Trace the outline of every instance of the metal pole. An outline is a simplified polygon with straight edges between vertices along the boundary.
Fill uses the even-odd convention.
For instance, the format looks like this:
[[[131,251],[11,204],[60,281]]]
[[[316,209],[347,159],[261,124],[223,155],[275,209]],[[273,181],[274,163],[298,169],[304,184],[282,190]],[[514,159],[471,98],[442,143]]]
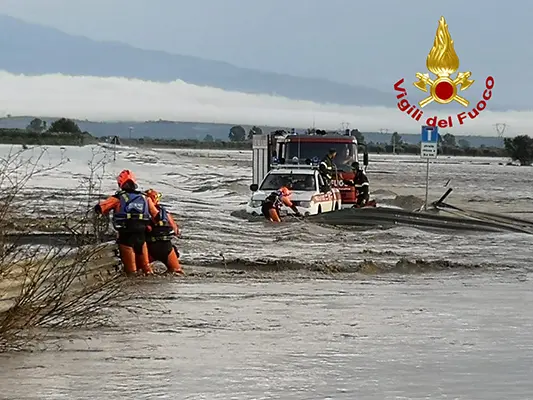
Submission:
[[[426,170],[426,184],[425,199],[425,203],[424,208],[427,212],[428,206],[428,197],[429,179],[429,169],[430,161],[428,157],[427,161]]]

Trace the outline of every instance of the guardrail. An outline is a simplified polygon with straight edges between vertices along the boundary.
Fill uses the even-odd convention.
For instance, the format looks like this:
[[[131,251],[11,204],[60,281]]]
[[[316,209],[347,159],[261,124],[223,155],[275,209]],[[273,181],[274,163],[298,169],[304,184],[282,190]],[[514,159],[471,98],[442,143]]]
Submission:
[[[101,274],[113,274],[117,271],[119,262],[116,253],[116,246],[114,242],[109,242],[94,246],[85,246],[71,252],[66,256],[59,256],[56,262],[50,257],[44,257],[37,259],[16,262],[9,266],[0,277],[0,313],[8,311],[17,303],[17,299],[37,280],[41,280],[39,290],[45,291],[52,285],[57,274],[68,273],[68,269],[77,268],[81,271],[69,287],[72,294],[81,291],[90,280],[98,279]],[[80,263],[84,266],[80,270]]]

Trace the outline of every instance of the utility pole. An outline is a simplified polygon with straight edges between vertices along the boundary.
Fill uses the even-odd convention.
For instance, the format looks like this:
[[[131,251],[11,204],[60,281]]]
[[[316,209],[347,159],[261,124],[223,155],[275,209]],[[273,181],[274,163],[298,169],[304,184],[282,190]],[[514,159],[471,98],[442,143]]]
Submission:
[[[348,129],[349,129],[350,124],[347,122],[342,122],[341,125],[341,132],[343,133]]]
[[[392,154],[396,154],[395,151],[396,143],[396,139],[394,135],[392,135],[392,141],[391,139],[392,145]],[[388,134],[389,130],[388,128],[380,128],[380,133],[383,134],[383,133]]]
[[[113,147],[113,161],[116,161],[116,157],[118,137],[116,136],[115,135],[112,139]]]
[[[498,137],[500,141],[500,144],[503,148],[504,146],[504,138],[503,140],[504,133],[508,125],[505,123],[497,123],[492,126],[494,126],[497,133]]]

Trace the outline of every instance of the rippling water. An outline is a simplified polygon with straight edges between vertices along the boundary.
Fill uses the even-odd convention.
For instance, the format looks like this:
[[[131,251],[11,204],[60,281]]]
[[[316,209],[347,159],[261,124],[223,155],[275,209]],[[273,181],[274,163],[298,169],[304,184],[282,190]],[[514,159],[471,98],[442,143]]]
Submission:
[[[115,191],[114,175],[124,168],[134,169],[142,188],[160,189],[183,229],[182,260],[191,277],[175,280],[164,278],[147,279],[138,300],[150,305],[150,311],[135,317],[118,310],[121,328],[61,334],[68,337],[49,343],[47,351],[3,356],[0,377],[0,398],[31,399],[147,398],[222,399],[533,399],[532,279],[531,256],[532,237],[518,234],[475,234],[435,233],[405,228],[361,232],[307,223],[288,223],[278,226],[238,217],[249,195],[251,153],[204,150],[145,150],[123,149],[106,167],[102,191]],[[442,158],[431,169],[431,200],[441,196],[449,179],[454,190],[448,202],[459,206],[487,211],[522,212],[514,216],[532,217],[533,169],[498,165],[506,160]],[[368,175],[377,198],[398,194],[424,197],[425,165],[416,157],[372,155]],[[68,147],[63,151],[72,162],[30,183],[32,195],[41,199],[42,209],[61,204],[73,206],[83,197],[77,183],[87,172],[91,149]],[[49,148],[49,158],[58,159],[60,149]],[[343,273],[326,274],[335,267]]]

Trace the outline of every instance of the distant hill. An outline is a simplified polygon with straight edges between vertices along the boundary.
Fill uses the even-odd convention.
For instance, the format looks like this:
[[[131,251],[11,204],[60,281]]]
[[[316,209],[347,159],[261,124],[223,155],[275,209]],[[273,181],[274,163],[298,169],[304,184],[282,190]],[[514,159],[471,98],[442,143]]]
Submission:
[[[84,37],[70,35],[55,29],[25,22],[5,15],[0,15],[0,68],[9,72],[37,75],[49,73],[60,73],[73,75],[118,76],[156,81],[171,81],[179,79],[192,84],[211,86],[227,90],[257,93],[276,94],[290,98],[343,104],[395,106],[395,99],[393,95],[375,89],[332,82],[324,79],[312,79],[236,67],[227,63],[157,51],[142,50],[122,43],[94,41]]]
[[[215,139],[227,140],[230,129],[233,125],[226,124],[182,122],[164,121],[130,122],[102,122],[80,121],[75,121],[83,131],[87,131],[95,136],[117,136],[125,138],[129,138],[131,126],[132,138],[141,138],[145,137],[167,139],[194,139],[203,140],[208,133]],[[472,136],[456,136],[456,140],[465,139],[474,147],[478,147],[482,145],[490,147],[501,147],[501,140],[496,137]],[[0,118],[0,128],[26,128],[33,117],[11,117],[9,118]],[[369,132],[363,132],[366,142],[383,143],[391,143],[391,133]],[[417,144],[420,140],[420,134],[407,134],[399,132],[406,143]],[[272,127],[260,126],[265,133],[280,129],[291,129],[286,127]],[[59,118],[48,118],[40,117],[49,124]],[[241,125],[248,131],[252,127],[247,125]],[[295,130],[300,133],[304,130]]]

